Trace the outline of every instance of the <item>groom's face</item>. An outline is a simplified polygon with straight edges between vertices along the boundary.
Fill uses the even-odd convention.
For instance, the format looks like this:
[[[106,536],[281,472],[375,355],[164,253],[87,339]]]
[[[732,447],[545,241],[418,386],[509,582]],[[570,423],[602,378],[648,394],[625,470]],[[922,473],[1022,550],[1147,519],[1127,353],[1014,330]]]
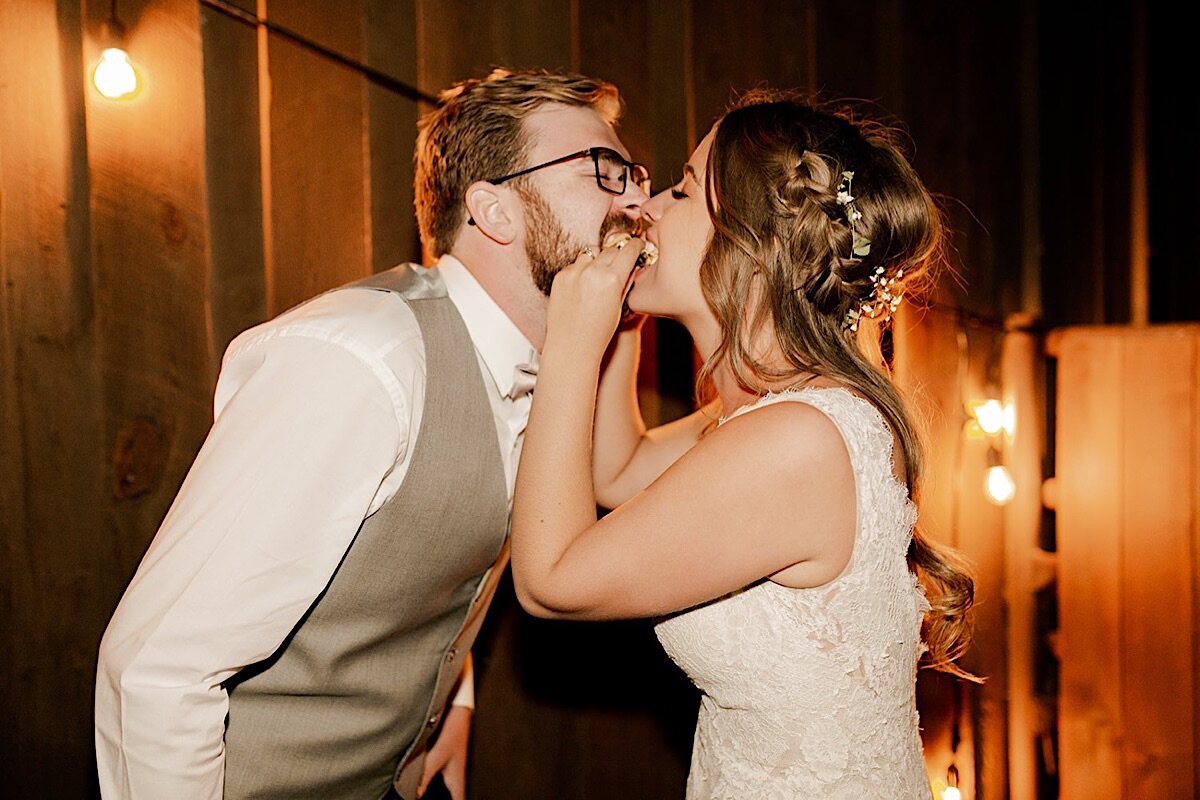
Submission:
[[[541,291],[548,294],[555,274],[574,260],[584,247],[598,247],[609,232],[616,230],[634,230],[639,225],[641,204],[649,198],[632,179],[627,179],[624,193],[612,194],[601,188],[596,180],[596,166],[592,158],[586,156],[532,172],[517,189],[522,201],[525,226],[525,248],[534,282]],[[611,127],[591,108],[551,104],[531,114],[524,123],[529,145],[525,163],[531,166],[595,147],[607,147],[629,160],[628,152]]]

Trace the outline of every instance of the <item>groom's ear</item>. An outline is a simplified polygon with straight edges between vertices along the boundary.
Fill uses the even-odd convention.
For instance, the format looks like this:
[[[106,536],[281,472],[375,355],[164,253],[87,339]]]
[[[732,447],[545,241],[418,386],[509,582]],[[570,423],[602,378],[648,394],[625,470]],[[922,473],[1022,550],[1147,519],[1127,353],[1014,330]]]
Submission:
[[[507,245],[516,240],[523,217],[517,197],[511,190],[483,181],[477,181],[468,188],[465,199],[469,222],[487,237],[500,244]]]

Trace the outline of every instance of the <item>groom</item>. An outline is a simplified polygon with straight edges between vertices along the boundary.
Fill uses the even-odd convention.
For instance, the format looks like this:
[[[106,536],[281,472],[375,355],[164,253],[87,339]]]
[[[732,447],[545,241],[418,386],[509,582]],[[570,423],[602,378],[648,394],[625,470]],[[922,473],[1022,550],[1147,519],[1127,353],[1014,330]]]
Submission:
[[[632,228],[647,190],[645,168],[631,163],[613,128],[621,106],[615,86],[579,76],[501,71],[455,85],[422,122],[417,143],[416,203],[423,245],[439,259],[433,270],[407,265],[327,293],[239,336],[227,351],[215,395],[215,424],[110,623],[100,649],[96,694],[96,743],[101,791],[105,798],[414,798],[438,771],[455,798],[463,798],[471,684],[469,650],[507,557],[506,534],[512,486],[545,327],[546,298],[555,272],[613,229]]]

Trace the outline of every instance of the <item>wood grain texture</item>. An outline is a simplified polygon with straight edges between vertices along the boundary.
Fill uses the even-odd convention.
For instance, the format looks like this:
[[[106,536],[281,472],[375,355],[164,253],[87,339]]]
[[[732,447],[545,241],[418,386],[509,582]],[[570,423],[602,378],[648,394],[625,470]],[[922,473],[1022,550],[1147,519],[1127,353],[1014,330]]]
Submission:
[[[415,0],[416,6],[419,86],[425,91],[436,94],[458,80],[486,75],[495,65],[516,69],[539,68],[565,70],[572,66],[571,8],[569,3],[552,0],[523,0],[501,6],[482,3],[443,3],[432,0]]]
[[[103,387],[99,402],[106,463],[100,472],[109,488],[106,502],[85,511],[75,504],[75,512],[94,515],[104,532],[97,544],[109,551],[108,564],[89,563],[81,569],[88,575],[103,569],[104,589],[88,599],[99,624],[90,632],[88,674],[78,676],[78,686],[89,686],[94,672],[94,653],[104,623],[136,567],[203,440],[211,420],[211,390],[217,367],[209,304],[209,264],[205,161],[205,108],[199,6],[185,0],[121,3],[131,56],[142,71],[144,87],[132,101],[111,102],[89,90],[81,103],[87,126],[87,155],[90,185],[90,270],[94,278],[96,361]],[[95,31],[108,10],[89,5],[86,31]],[[96,56],[95,43],[85,35],[84,54],[89,61]],[[83,540],[73,535],[72,546],[78,548]],[[73,713],[87,715],[86,704]]]
[[[317,294],[371,273],[368,232],[367,82],[360,74],[331,62],[287,40],[269,36],[267,57],[270,79],[268,131],[263,132],[269,137],[270,234],[268,273],[268,314],[272,317]],[[365,51],[362,0],[339,3],[336,14],[321,0],[273,0],[269,5],[270,19],[350,58],[361,61]]]
[[[103,380],[105,437],[110,453],[109,479],[112,484],[137,483],[140,489],[113,491],[128,500],[110,505],[107,515],[124,563],[132,571],[166,510],[211,423],[210,398],[218,360],[210,335],[208,225],[204,165],[205,115],[198,5],[182,0],[129,4],[121,8],[131,47],[144,74],[145,87],[132,101],[112,102],[91,91],[85,94],[92,227],[91,264],[94,275],[99,364]],[[134,436],[140,456],[132,473],[116,474],[115,463],[124,464]]]
[[[367,85],[369,215],[370,267],[374,273],[407,261],[419,262],[421,254],[416,232],[413,199],[413,154],[419,109],[416,104],[381,87]],[[367,0],[365,28],[367,59],[370,65],[413,86],[417,85],[416,15],[415,0]]]
[[[1120,528],[1121,568],[1122,701],[1125,735],[1122,744],[1123,796],[1132,800],[1195,796],[1193,738],[1180,733],[1197,730],[1194,716],[1195,666],[1192,642],[1197,630],[1190,600],[1197,587],[1197,565],[1191,558],[1196,509],[1193,443],[1196,437],[1188,425],[1200,401],[1200,387],[1194,382],[1200,331],[1180,328],[1134,329],[1105,334],[1121,352],[1120,392],[1125,413],[1119,422],[1125,455],[1121,465],[1120,516],[1112,522]]]
[[[1121,541],[1118,521],[1122,518],[1121,466],[1126,443],[1120,426],[1126,412],[1120,390],[1123,363],[1118,341],[1068,331],[1055,342],[1058,358],[1057,449],[1059,588],[1061,631],[1061,673],[1060,732],[1062,799],[1080,800],[1118,796],[1122,785],[1121,742],[1126,730],[1121,699],[1125,650],[1121,635]]]
[[[918,678],[918,702],[922,715],[922,733],[931,780],[944,779],[951,761],[959,768],[961,785],[988,797],[985,786],[1008,782],[1004,743],[1007,737],[1005,621],[1001,602],[1005,576],[1003,513],[985,499],[983,489],[990,442],[966,435],[967,403],[988,394],[1001,343],[997,332],[964,326],[955,316],[936,307],[926,310],[903,306],[895,326],[895,377],[925,438],[925,479],[920,489],[919,518],[922,531],[933,540],[957,549],[969,560],[976,584],[975,641],[962,664],[970,671],[988,677],[984,686],[962,686],[961,742],[955,755],[951,755],[955,694],[952,681],[925,670]]]
[[[202,8],[205,106],[205,165],[211,259],[212,263],[209,284],[212,352],[221,354],[235,335],[267,318],[264,242],[262,169],[259,120],[258,42],[255,30],[206,7]]]
[[[1197,522],[1200,513],[1196,422],[1200,414],[1200,326],[1162,326],[1138,328],[1077,328],[1060,331],[1055,343],[1059,364],[1058,450],[1060,583],[1059,592],[1062,623],[1062,794],[1063,798],[1193,796],[1196,790]]]
[[[1044,409],[1046,401],[1043,358],[1038,337],[1033,333],[1011,332],[1004,337],[1001,363],[1005,403],[1015,408],[1016,420],[1015,433],[1005,441],[1006,460],[1018,489],[1011,503],[1004,508],[1005,572],[1004,596],[1007,640],[1008,728],[1007,743],[1009,796],[1016,798],[1036,798],[1038,733],[1042,730],[1035,671],[1036,625],[1035,591],[1040,588],[1035,569],[1042,519],[1042,465],[1045,452]]]
[[[0,55],[0,193],[0,527],[4,536],[0,567],[0,641],[6,655],[0,668],[0,700],[7,721],[0,735],[0,763],[6,775],[4,792],[20,797],[79,797],[87,793],[91,742],[90,711],[94,653],[121,570],[104,516],[106,455],[95,331],[94,290],[88,259],[89,237],[88,176],[83,134],[81,28],[80,8],[33,2],[0,4],[0,29],[6,36]]]

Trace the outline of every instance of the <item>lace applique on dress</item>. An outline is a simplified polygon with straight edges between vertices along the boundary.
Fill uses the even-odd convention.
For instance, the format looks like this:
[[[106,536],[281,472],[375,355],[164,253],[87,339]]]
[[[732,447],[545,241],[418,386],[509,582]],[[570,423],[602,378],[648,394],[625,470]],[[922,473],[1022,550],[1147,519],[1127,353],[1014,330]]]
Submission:
[[[922,755],[915,698],[916,661],[924,650],[919,629],[929,605],[905,562],[917,511],[892,473],[892,432],[873,405],[844,388],[808,388],[772,394],[738,410],[730,418],[775,402],[804,402],[822,411],[835,423],[846,443],[856,481],[858,520],[851,560],[838,579],[817,588],[793,589],[765,580],[731,595],[672,616],[655,626],[664,649],[703,692],[688,783],[687,800],[818,798],[822,800],[929,800],[931,795]]]

